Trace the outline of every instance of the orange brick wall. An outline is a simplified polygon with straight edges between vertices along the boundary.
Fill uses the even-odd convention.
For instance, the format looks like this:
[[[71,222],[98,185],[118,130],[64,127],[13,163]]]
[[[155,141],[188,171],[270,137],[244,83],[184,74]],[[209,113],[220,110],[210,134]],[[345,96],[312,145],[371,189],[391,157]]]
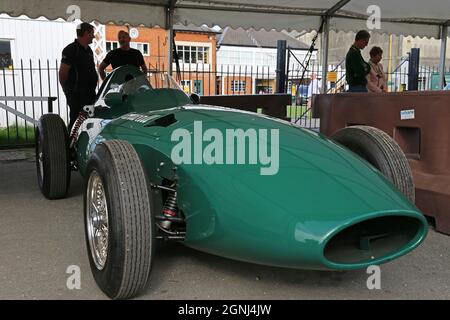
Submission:
[[[137,27],[139,33],[139,37],[131,40],[134,42],[143,42],[149,43],[150,56],[144,56],[144,59],[149,69],[162,69],[163,64],[167,71],[167,55],[168,51],[167,42],[167,31],[161,28],[153,28]],[[106,41],[117,41],[117,35],[120,30],[128,30],[127,26],[106,25]]]

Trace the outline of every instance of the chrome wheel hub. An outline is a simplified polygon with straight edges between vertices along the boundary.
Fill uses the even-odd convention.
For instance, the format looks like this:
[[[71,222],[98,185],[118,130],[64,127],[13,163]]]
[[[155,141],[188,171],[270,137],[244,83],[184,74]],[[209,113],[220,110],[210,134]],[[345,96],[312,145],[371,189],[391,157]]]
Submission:
[[[90,175],[87,188],[86,206],[87,214],[86,212],[87,232],[90,249],[93,260],[98,270],[102,270],[105,266],[107,257],[109,229],[108,220],[108,209],[105,192],[102,180],[98,173],[94,170]]]

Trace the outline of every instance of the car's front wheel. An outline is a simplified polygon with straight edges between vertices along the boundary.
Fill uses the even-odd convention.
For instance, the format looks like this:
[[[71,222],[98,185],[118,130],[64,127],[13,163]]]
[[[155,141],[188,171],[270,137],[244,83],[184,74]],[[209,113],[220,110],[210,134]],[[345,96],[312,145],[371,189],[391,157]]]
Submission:
[[[387,134],[381,130],[370,126],[351,126],[339,130],[331,136],[331,139],[346,147],[367,161],[380,171],[389,181],[413,203],[415,200],[415,190],[412,173],[407,158],[398,144]]]
[[[113,299],[126,299],[137,295],[145,289],[149,280],[154,249],[153,210],[151,196],[142,162],[132,145],[125,141],[110,140],[102,143],[97,146],[88,164],[86,174],[84,200],[85,229],[88,254],[92,273],[100,289]]]

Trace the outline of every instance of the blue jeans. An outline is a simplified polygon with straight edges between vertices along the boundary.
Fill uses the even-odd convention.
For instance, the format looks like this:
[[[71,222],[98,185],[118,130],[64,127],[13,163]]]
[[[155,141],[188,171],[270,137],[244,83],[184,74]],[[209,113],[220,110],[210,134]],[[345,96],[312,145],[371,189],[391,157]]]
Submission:
[[[368,92],[368,90],[366,86],[359,85],[357,86],[349,86],[349,88],[348,92]]]

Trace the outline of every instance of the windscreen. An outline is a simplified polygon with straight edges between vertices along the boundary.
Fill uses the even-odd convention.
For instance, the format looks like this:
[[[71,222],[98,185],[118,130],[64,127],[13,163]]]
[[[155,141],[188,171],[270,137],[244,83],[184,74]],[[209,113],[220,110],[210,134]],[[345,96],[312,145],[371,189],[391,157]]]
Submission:
[[[147,90],[166,89],[173,89],[182,91],[182,90],[175,80],[169,75],[165,73],[152,73],[148,75],[143,75],[129,79],[128,81],[121,86],[121,92],[125,95],[130,95],[147,91]]]

